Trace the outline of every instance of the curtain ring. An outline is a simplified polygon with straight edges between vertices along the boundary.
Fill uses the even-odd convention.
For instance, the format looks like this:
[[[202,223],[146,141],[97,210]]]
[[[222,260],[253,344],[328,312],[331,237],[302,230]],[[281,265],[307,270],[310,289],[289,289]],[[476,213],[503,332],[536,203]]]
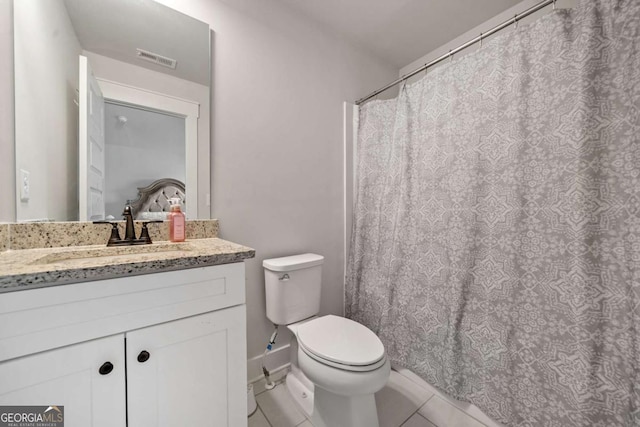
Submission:
[[[479,47],[482,48],[483,38],[483,33],[481,32],[480,34]]]
[[[514,29],[517,29],[518,27],[518,17],[517,13],[514,17]]]
[[[553,0],[553,10],[556,10],[556,0]]]
[[[452,52],[452,50],[449,50],[449,57],[451,63],[453,57]]]

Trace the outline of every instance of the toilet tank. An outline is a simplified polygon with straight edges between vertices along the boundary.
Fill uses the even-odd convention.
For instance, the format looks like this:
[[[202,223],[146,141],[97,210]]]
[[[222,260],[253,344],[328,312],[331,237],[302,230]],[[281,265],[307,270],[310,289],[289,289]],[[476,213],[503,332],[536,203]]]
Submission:
[[[270,321],[278,325],[287,325],[313,316],[319,313],[321,289],[321,270],[324,259],[321,255],[308,253],[304,254],[264,260],[263,265],[265,274],[266,313]]]

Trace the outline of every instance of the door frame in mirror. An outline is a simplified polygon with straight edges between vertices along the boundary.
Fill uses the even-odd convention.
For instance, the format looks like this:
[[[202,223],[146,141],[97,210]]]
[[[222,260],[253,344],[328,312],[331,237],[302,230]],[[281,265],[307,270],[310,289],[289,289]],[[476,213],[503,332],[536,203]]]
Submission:
[[[96,77],[102,91],[105,100],[134,106],[140,106],[148,109],[184,117],[185,125],[186,191],[185,191],[188,202],[187,214],[190,219],[198,219],[198,119],[200,115],[200,103],[176,97]],[[86,221],[87,211],[79,211],[81,221]],[[83,191],[82,186],[87,183],[79,182],[79,190]]]

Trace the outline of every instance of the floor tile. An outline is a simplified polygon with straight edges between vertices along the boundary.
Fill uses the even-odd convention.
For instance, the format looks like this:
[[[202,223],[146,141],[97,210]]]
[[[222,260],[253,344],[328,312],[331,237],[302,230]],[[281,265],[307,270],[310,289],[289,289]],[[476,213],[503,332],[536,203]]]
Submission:
[[[419,408],[433,396],[433,393],[418,385],[412,381],[392,370],[387,384],[383,389],[376,393],[375,397],[380,427],[398,427],[404,422]]]
[[[423,417],[420,414],[416,413],[400,427],[437,427],[432,423],[427,420]]]
[[[416,374],[409,370],[404,368],[398,368],[397,370],[399,374],[407,378],[426,389],[433,392],[437,396],[441,398],[479,421],[489,427],[504,427],[503,425],[493,420],[488,416],[482,412],[479,408],[472,404],[454,399],[449,396],[444,394],[434,387],[429,384]]]
[[[266,418],[260,409],[258,408],[248,419],[248,427],[271,427]]]
[[[475,419],[438,396],[435,396],[419,409],[418,413],[428,420],[440,427],[446,427],[450,426],[461,427],[484,427],[484,425]]]
[[[279,384],[273,389],[259,394],[256,398],[259,407],[262,411],[271,425],[279,427],[294,427],[304,422],[306,419],[303,413],[297,409],[296,405],[286,388],[286,384]]]
[[[380,423],[380,427],[492,427],[503,427],[485,415],[475,406],[449,397],[427,383],[411,371],[405,369],[393,370],[388,383],[380,392],[376,393],[376,401]],[[275,389],[258,394],[256,398],[259,407],[257,412],[249,420],[249,427],[314,427],[299,409],[289,394],[285,384],[279,384]]]
[[[472,404],[465,402],[455,401],[459,403],[456,406],[461,409],[469,415],[476,419],[481,423],[488,427],[504,427],[502,424],[495,421],[485,414],[476,406]]]

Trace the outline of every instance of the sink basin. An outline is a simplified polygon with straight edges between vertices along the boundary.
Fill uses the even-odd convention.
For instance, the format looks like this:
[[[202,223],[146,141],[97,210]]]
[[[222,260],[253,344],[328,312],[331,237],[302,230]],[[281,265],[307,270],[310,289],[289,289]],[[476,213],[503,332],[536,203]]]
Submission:
[[[145,245],[111,247],[89,248],[65,251],[50,254],[40,257],[31,264],[55,264],[75,262],[79,261],[102,260],[125,262],[143,254],[161,254],[174,252],[181,253],[194,249],[187,243],[161,243]]]

